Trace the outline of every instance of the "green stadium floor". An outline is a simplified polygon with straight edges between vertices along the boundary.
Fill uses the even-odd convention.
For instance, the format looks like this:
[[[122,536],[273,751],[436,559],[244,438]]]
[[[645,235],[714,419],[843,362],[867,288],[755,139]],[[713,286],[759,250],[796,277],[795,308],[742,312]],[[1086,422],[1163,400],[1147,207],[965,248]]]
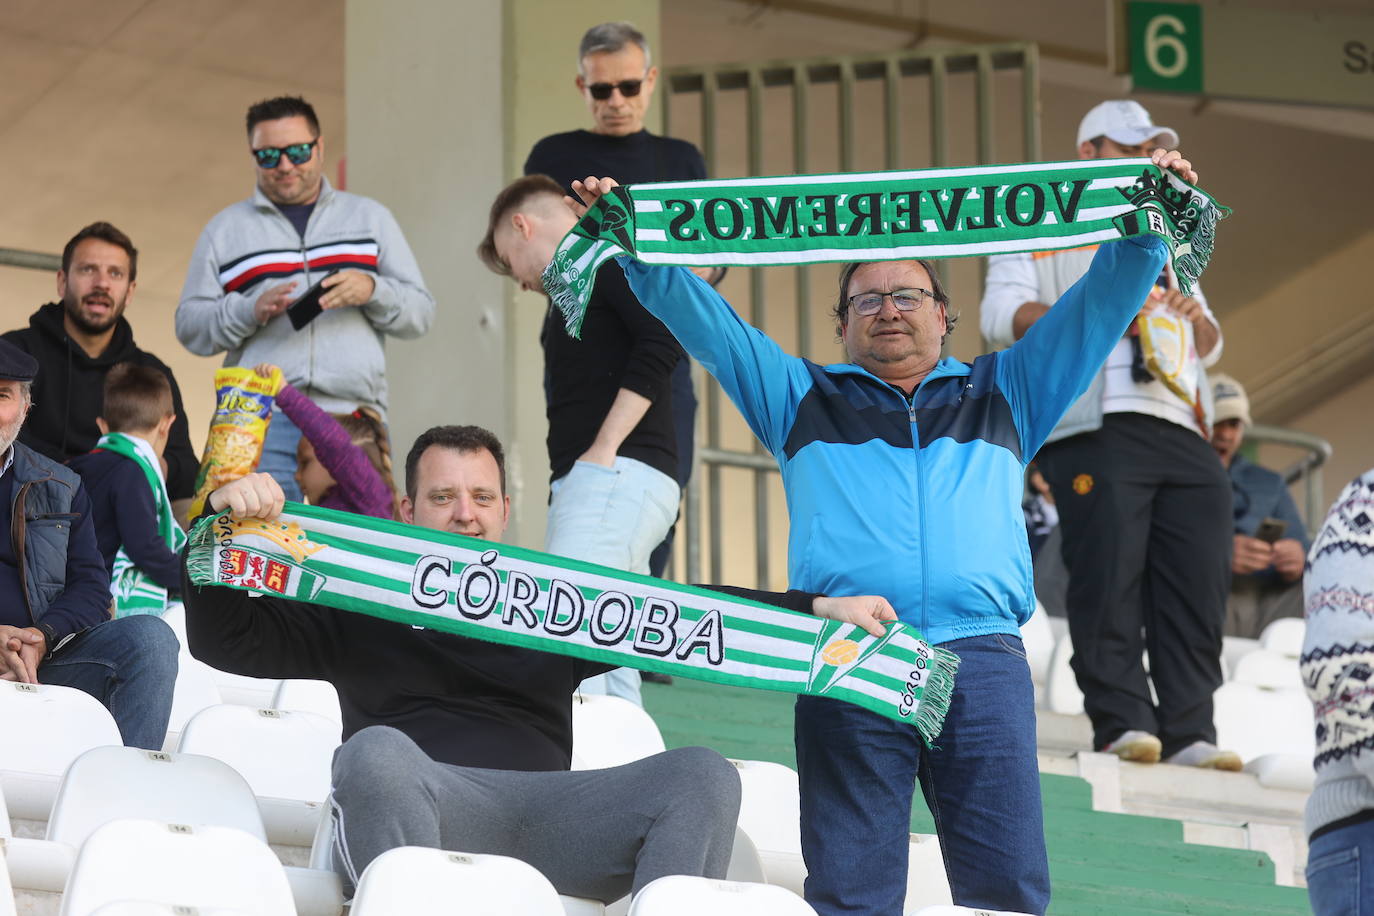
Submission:
[[[1265,853],[1184,843],[1182,823],[1168,819],[1092,811],[1090,785],[1077,778],[1042,773],[1041,778],[1053,894],[1050,913],[1066,916],[1143,916],[1149,914],[1253,915],[1310,913],[1305,889],[1275,886],[1273,864]],[[679,678],[672,686],[645,684],[644,705],[657,722],[668,748],[704,744],[729,757],[775,762],[796,768],[792,736],[792,697],[783,694],[717,686]],[[911,832],[933,834],[935,826],[917,791],[911,819]]]

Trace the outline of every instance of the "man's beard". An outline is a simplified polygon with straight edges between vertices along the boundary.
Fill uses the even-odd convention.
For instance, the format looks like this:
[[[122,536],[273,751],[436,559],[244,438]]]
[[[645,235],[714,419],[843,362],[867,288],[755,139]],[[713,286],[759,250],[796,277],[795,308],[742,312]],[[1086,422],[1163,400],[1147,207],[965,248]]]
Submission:
[[[64,300],[64,308],[66,316],[78,330],[85,334],[95,335],[103,333],[113,327],[122,315],[125,305],[125,301],[116,302],[111,296],[92,294],[80,301]],[[85,315],[80,307],[83,301],[102,300],[110,304],[108,316],[102,321],[93,320]]]
[[[12,444],[16,441],[25,418],[25,413],[21,413],[12,423],[5,425],[0,425],[0,460],[8,452]]]

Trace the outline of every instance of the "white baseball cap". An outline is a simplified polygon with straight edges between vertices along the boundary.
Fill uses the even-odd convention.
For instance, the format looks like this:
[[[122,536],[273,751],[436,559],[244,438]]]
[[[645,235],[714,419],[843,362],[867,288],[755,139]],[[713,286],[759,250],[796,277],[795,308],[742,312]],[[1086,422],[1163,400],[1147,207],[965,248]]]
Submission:
[[[1223,374],[1215,374],[1209,377],[1213,387],[1214,409],[1214,422],[1220,422],[1232,419],[1239,419],[1247,428],[1253,425],[1251,418],[1248,396],[1242,385],[1231,376]]]
[[[1147,110],[1134,100],[1112,100],[1103,102],[1091,109],[1080,123],[1077,141],[1079,145],[1094,138],[1104,136],[1123,146],[1136,146],[1154,138],[1160,138],[1160,144],[1169,149],[1177,148],[1179,140],[1178,134],[1171,128],[1154,125]]]

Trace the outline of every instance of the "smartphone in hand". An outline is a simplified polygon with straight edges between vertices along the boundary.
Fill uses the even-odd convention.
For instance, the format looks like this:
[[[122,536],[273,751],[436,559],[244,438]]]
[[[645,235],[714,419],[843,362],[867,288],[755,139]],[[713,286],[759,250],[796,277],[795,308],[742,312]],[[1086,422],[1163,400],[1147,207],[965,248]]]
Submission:
[[[1284,535],[1287,525],[1286,521],[1267,516],[1261,523],[1256,532],[1255,537],[1272,545]]]
[[[323,283],[328,277],[333,276],[335,272],[331,272],[323,277],[287,308],[286,313],[293,328],[298,331],[307,325],[323,311],[320,300],[325,291]]]

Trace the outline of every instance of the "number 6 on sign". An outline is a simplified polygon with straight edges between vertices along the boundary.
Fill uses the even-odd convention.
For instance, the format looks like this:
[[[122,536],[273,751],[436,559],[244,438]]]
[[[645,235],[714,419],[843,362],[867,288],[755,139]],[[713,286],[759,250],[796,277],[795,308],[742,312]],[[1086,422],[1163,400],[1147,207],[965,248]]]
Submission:
[[[1203,88],[1202,32],[1202,9],[1196,5],[1145,0],[1128,0],[1127,9],[1131,71],[1134,88],[1182,92],[1201,92]]]
[[[1145,44],[1146,63],[1152,71],[1161,77],[1168,79],[1176,78],[1185,71],[1189,57],[1187,48],[1179,36],[1185,34],[1185,25],[1176,15],[1160,15],[1151,19],[1146,31]],[[1172,61],[1166,64],[1161,58],[1161,49],[1171,52]],[[1166,29],[1171,30],[1171,34],[1165,34]]]

